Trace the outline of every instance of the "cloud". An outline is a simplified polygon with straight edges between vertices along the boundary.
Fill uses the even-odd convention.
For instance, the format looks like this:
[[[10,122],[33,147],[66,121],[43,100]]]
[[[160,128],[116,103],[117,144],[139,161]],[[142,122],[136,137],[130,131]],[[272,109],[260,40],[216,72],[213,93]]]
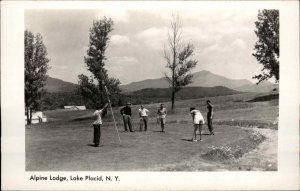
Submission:
[[[124,67],[122,68],[132,66],[136,64],[138,64],[138,60],[134,57],[130,56],[121,56],[119,57],[114,57],[108,58],[109,65],[111,68],[118,67]]]
[[[187,41],[193,43],[204,45],[215,43],[221,40],[222,39],[222,35],[221,34],[207,33],[205,30],[205,29],[198,27],[188,26],[182,28],[182,37],[184,41]]]
[[[168,37],[168,28],[166,27],[153,27],[149,28],[139,32],[135,35],[136,39],[143,43],[148,47],[157,50],[162,50],[164,45],[167,41]]]
[[[59,68],[65,70],[69,69],[67,66],[63,65],[61,66],[59,66]]]
[[[232,46],[240,49],[246,49],[246,44],[243,40],[239,39],[236,39],[236,40],[232,42]]]
[[[135,77],[137,70],[139,67],[139,62],[137,58],[130,56],[114,56],[116,57],[112,57],[108,58],[106,68],[107,69],[110,76],[117,78],[123,83],[127,83],[133,80]]]
[[[115,8],[111,9],[108,9],[99,11],[96,15],[95,17],[98,19],[100,19],[104,17],[104,16],[112,18],[113,21],[116,22],[121,22],[128,23],[130,19],[129,18],[128,10],[120,8]]]
[[[113,45],[122,45],[126,44],[130,42],[130,40],[128,36],[118,35],[112,35],[110,39],[110,44]]]

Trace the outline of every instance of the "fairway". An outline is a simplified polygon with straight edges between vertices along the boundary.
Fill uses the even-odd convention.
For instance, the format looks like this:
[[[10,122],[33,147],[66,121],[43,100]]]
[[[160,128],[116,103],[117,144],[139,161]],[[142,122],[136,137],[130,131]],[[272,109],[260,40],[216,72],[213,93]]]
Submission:
[[[27,146],[31,148],[27,150],[27,170],[93,170],[97,171],[120,170],[144,170],[155,167],[174,163],[189,159],[193,155],[207,152],[212,144],[217,145],[223,145],[247,135],[243,130],[230,127],[222,127],[218,126],[216,129],[216,136],[211,136],[205,135],[202,142],[195,143],[190,141],[191,138],[192,128],[184,124],[175,124],[169,125],[166,133],[161,133],[151,125],[149,132],[137,132],[131,133],[119,132],[122,140],[122,145],[120,146],[113,126],[103,128],[101,141],[104,147],[95,147],[91,146],[93,132],[91,127],[84,127],[74,124],[74,127],[68,127],[63,129],[59,127],[51,129],[44,128],[34,129],[33,128],[27,129],[27,137],[40,137],[27,142]]]
[[[156,123],[155,109],[158,104],[153,104],[145,106],[152,112],[149,119],[149,127],[147,132],[138,132],[138,119],[135,113],[133,116],[134,120],[133,124],[136,131],[132,133],[124,132],[122,121],[118,112],[118,108],[113,109],[117,119],[117,124],[122,143],[119,145],[115,127],[112,121],[111,114],[104,118],[104,123],[102,128],[101,143],[103,147],[92,147],[93,129],[91,125],[92,119],[89,117],[93,110],[81,111],[66,111],[62,110],[50,111],[46,113],[49,118],[49,122],[30,126],[26,126],[26,170],[33,171],[125,171],[187,170],[193,171],[193,169],[176,168],[176,165],[197,158],[204,163],[225,163],[217,159],[208,159],[203,156],[211,151],[213,147],[221,147],[230,145],[232,148],[236,144],[241,147],[246,143],[240,142],[249,139],[250,134],[254,132],[256,127],[263,124],[265,128],[270,128],[276,131],[272,125],[271,121],[276,119],[276,115],[278,110],[278,106],[274,100],[254,103],[241,100],[242,98],[248,100],[258,96],[257,94],[241,94],[243,95],[223,96],[211,98],[215,104],[216,109],[215,130],[216,136],[208,136],[207,124],[203,127],[203,141],[197,143],[190,141],[192,135],[193,127],[187,105],[196,105],[202,108],[205,99],[186,100],[178,102],[178,107],[175,113],[169,112],[166,128],[166,133],[161,133],[160,128]],[[242,128],[232,122],[237,121],[252,128]],[[200,162],[197,167],[197,170],[207,170],[207,164],[202,167]],[[225,107],[229,103],[233,107]],[[205,114],[206,110],[201,109],[202,113]],[[134,110],[139,106],[133,106],[133,112]],[[254,148],[258,145],[249,145]],[[170,165],[174,167],[169,168]]]

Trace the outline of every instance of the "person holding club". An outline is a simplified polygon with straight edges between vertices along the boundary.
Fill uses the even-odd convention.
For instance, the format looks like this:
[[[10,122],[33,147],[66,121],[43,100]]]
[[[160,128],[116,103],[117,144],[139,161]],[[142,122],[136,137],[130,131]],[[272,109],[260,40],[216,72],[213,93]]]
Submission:
[[[139,110],[140,123],[140,127],[139,131],[142,131],[142,127],[144,124],[144,130],[147,131],[147,126],[148,120],[149,110],[143,107],[145,106],[141,105],[141,108]]]
[[[95,120],[92,124],[94,128],[94,132],[93,141],[95,147],[99,147],[101,135],[101,131],[102,119],[104,113],[108,106],[108,104],[107,102],[101,110],[101,107],[97,106],[96,105],[96,109],[94,113],[93,114],[95,118]]]
[[[194,126],[194,130],[192,138],[192,141],[197,142],[197,130],[199,131],[200,137],[199,141],[202,141],[202,126],[205,122],[203,117],[200,111],[200,110],[195,109],[195,107],[191,107],[190,110],[190,112],[192,116]]]
[[[130,132],[134,132],[132,128],[131,115],[132,117],[131,106],[131,105],[128,101],[126,105],[126,106],[121,109],[120,112],[123,117],[124,126],[124,130],[127,131],[128,131],[127,126],[128,125]]]
[[[157,113],[158,114],[158,118],[160,122],[161,126],[161,132],[165,132],[165,127],[167,112],[166,108],[165,108],[163,103],[161,103]]]

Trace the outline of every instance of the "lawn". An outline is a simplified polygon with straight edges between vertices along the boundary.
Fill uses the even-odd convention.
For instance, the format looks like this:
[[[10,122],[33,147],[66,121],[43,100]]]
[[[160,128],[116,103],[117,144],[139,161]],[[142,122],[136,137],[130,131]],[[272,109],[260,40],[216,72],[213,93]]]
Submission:
[[[247,93],[243,94],[209,98],[215,106],[215,136],[203,135],[203,142],[194,143],[190,141],[193,129],[190,116],[188,111],[190,106],[196,106],[206,115],[205,98],[200,99],[177,101],[175,112],[168,112],[166,133],[159,132],[160,128],[156,125],[156,112],[158,104],[144,105],[151,111],[148,132],[137,132],[132,133],[124,132],[121,116],[119,114],[119,108],[114,108],[114,113],[116,117],[122,144],[118,145],[118,138],[115,130],[110,112],[104,119],[102,130],[101,143],[103,147],[91,147],[93,132],[90,115],[93,110],[79,111],[70,111],[58,110],[45,112],[50,122],[26,126],[26,170],[31,171],[108,171],[112,170],[125,171],[164,171],[177,170],[182,171],[205,170],[216,170],[221,166],[228,170],[233,169],[233,164],[227,165],[229,159],[220,157],[220,151],[214,148],[229,147],[233,149],[238,158],[244,155],[238,148],[249,152],[257,147],[261,141],[255,142],[253,136],[256,127],[263,124],[265,128],[277,129],[274,124],[278,113],[278,99],[255,102],[249,101],[257,97],[264,96],[264,94]],[[138,128],[137,106],[133,106],[134,128]],[[192,169],[190,164],[196,159],[203,162],[198,162],[196,168],[194,163]],[[205,125],[203,134],[207,134],[207,126]],[[166,103],[166,108],[170,110],[170,104]],[[253,128],[240,128],[241,125]],[[231,121],[240,121],[235,124]],[[251,149],[243,149],[243,146]]]

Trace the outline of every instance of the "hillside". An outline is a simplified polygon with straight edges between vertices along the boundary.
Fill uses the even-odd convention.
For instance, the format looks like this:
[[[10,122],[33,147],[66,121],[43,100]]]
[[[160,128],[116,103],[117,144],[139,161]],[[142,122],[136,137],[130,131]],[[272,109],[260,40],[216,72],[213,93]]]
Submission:
[[[222,86],[217,86],[215,87],[188,87],[184,88],[176,94],[176,98],[179,99],[189,99],[205,97],[209,97],[225,95],[229,95],[241,93],[241,92],[236,91]],[[169,99],[171,94],[171,92],[170,88],[148,88],[136,91],[129,94],[130,95],[137,97],[149,98],[154,99],[165,98]]]
[[[49,92],[52,93],[56,92],[54,93],[70,92],[74,92],[76,89],[77,85],[69,82],[66,82],[62,80],[54,78],[48,76],[44,89]]]
[[[266,92],[270,91],[274,88],[272,83],[268,82],[262,83],[262,84],[257,86],[257,85],[245,79],[241,79],[237,80],[224,77],[205,70],[199,72],[193,73],[194,74],[192,81],[194,82],[187,87],[208,87],[223,86],[228,88],[231,89],[239,91],[256,92]],[[150,88],[167,88],[170,86],[169,85],[165,78],[160,78],[156,79],[149,79],[120,86],[123,92],[124,93],[128,93],[143,89]]]
[[[256,84],[246,85],[245,85],[235,88],[236,90],[246,92],[269,92],[273,90],[274,88],[278,89],[279,87],[279,85],[278,84],[274,84],[267,81],[264,81],[257,85]]]

